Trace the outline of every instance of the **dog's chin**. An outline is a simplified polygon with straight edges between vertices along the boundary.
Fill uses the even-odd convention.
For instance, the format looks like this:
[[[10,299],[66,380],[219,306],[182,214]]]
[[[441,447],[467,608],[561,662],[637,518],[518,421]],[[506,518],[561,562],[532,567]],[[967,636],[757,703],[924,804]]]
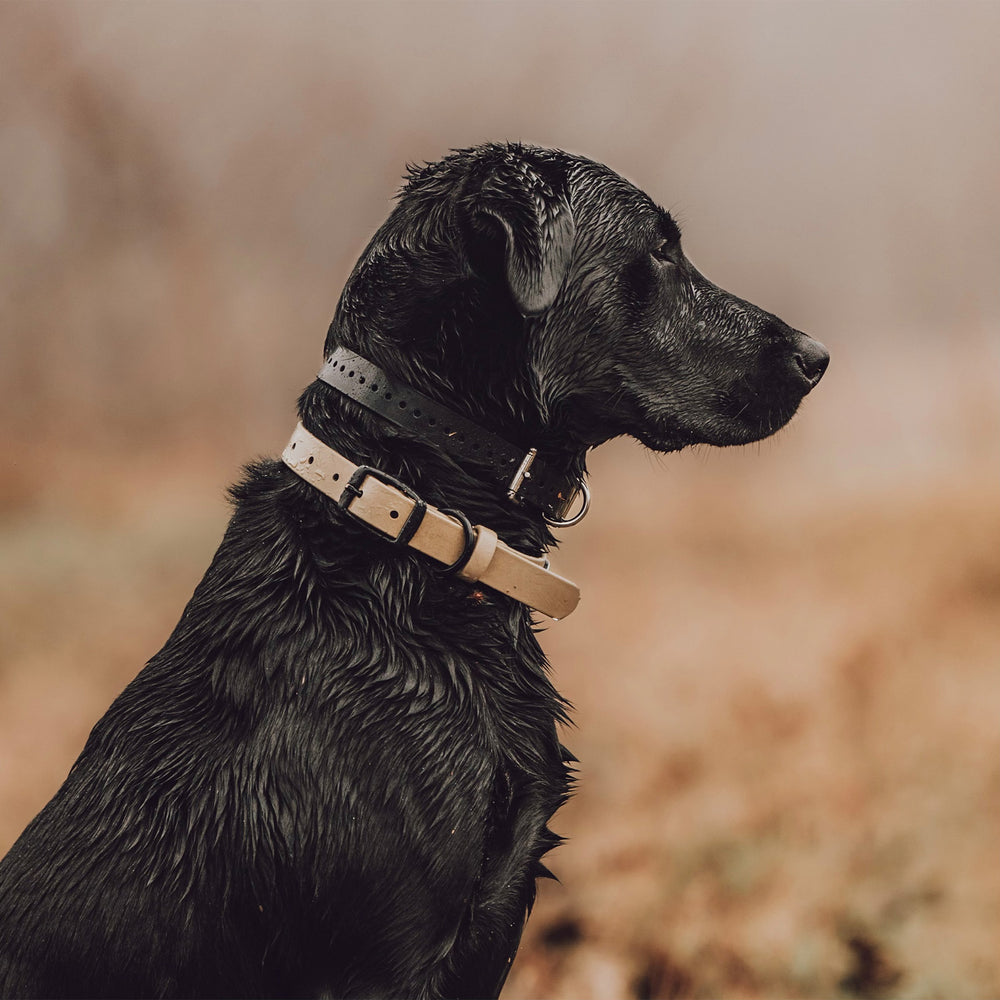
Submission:
[[[798,401],[735,416],[717,412],[703,414],[694,419],[689,415],[686,421],[659,425],[655,420],[633,432],[633,436],[649,449],[662,453],[674,452],[693,445],[709,445],[719,447],[727,447],[748,444],[767,438],[785,426],[793,417],[798,407]]]

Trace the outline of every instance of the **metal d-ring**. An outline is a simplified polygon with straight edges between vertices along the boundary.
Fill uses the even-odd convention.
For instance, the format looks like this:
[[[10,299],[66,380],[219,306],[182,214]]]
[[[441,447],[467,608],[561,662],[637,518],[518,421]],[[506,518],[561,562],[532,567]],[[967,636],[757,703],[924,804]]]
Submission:
[[[583,502],[580,511],[573,517],[565,520],[561,519],[553,518],[543,513],[543,518],[550,526],[558,528],[563,528],[575,525],[581,521],[590,509],[591,497],[590,491],[586,483],[581,479],[579,483],[578,494],[582,494]]]

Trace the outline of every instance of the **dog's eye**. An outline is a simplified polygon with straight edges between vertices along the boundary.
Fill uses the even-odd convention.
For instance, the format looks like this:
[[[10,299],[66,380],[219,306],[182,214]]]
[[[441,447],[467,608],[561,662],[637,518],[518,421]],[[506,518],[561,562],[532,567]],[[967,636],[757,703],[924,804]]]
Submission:
[[[675,246],[671,241],[663,240],[651,251],[653,257],[661,262],[673,264],[676,263],[675,254]]]

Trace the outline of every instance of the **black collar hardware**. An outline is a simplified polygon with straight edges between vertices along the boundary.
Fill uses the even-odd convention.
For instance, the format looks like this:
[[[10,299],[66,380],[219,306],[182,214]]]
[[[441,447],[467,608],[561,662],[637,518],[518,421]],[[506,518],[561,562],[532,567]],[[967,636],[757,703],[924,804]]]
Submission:
[[[549,523],[558,526],[577,522],[583,515],[563,520],[580,490],[588,500],[585,484],[547,467],[534,448],[525,452],[409,386],[398,381],[355,352],[339,346],[324,364],[317,377],[351,399],[444,450],[455,459],[475,462],[490,469],[490,477],[512,502],[538,508]]]

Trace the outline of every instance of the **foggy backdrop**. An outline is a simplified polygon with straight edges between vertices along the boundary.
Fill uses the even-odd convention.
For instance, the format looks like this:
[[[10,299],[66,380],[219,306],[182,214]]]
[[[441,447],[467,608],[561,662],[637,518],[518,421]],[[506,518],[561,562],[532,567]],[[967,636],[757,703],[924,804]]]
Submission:
[[[598,449],[591,463],[594,513],[565,534],[554,564],[582,586],[581,611],[544,633],[557,685],[575,704],[577,728],[563,737],[581,759],[580,793],[552,824],[569,841],[549,859],[564,884],[545,884],[504,996],[996,996],[1000,989],[1000,867],[1000,462],[1000,3],[714,2],[28,3],[8,0],[0,9],[0,852],[56,790],[97,716],[166,638],[219,540],[227,515],[223,491],[248,458],[279,452],[294,424],[294,398],[318,369],[326,327],[353,261],[387,213],[405,167],[490,138],[561,147],[609,163],[677,216],[688,254],[711,280],[825,342],[833,357],[827,376],[786,431],[754,447],[653,458],[625,440]]]

